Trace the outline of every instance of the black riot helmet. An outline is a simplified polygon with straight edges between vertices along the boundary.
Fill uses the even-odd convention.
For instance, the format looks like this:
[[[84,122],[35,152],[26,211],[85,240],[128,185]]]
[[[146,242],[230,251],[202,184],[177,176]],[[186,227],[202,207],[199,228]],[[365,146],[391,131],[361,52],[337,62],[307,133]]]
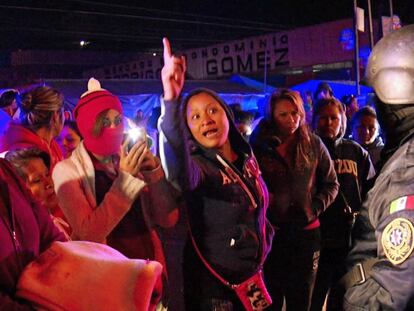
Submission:
[[[414,24],[406,26],[387,35],[378,42],[373,49],[368,61],[365,78],[365,82],[374,88],[376,94],[383,103],[392,105],[399,104],[414,104]]]

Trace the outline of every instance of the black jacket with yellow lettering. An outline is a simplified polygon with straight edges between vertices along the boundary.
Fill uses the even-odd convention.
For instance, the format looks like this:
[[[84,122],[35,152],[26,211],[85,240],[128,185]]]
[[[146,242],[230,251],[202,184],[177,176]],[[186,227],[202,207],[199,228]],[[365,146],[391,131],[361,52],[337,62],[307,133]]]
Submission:
[[[367,151],[356,142],[348,139],[339,138],[334,141],[323,140],[328,150],[333,161],[339,184],[340,184],[339,192],[334,202],[320,217],[323,244],[327,247],[343,247],[344,243],[348,243],[349,237],[349,231],[352,219],[352,213],[359,212],[364,198],[370,187],[370,180],[375,176],[375,171]],[[349,206],[351,211],[346,207]]]

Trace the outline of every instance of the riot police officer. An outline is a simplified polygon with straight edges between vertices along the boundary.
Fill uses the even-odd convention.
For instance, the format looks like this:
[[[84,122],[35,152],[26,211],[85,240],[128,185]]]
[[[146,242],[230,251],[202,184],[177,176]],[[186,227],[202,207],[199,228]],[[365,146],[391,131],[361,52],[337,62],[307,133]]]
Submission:
[[[344,310],[413,310],[414,306],[414,113],[414,25],[409,25],[388,35],[378,42],[370,55],[367,67],[366,80],[374,89],[377,98],[376,107],[380,124],[386,136],[386,144],[382,153],[382,167],[356,221],[353,232],[353,248],[348,258],[349,271],[341,281],[346,290],[343,303]]]

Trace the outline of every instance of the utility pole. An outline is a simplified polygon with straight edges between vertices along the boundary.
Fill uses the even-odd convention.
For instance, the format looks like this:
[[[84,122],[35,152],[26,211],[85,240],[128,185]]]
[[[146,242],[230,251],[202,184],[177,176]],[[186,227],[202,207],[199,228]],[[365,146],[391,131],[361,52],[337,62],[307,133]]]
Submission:
[[[373,32],[372,15],[371,4],[371,0],[367,0],[368,12],[368,19],[369,35],[369,39],[370,47],[371,51],[372,51],[374,44]]]
[[[355,72],[356,88],[356,95],[360,97],[360,84],[359,86],[360,81],[359,60],[359,44],[358,40],[359,36],[358,37],[357,17],[357,0],[354,0],[353,2],[354,16],[354,20],[353,18],[354,24],[354,68]]]
[[[393,4],[392,0],[389,0],[390,12],[391,21],[390,24],[390,31],[391,33],[394,29],[394,20],[393,16],[394,18],[393,8]]]
[[[267,45],[266,43],[265,50],[265,56],[264,73],[264,78],[263,85],[264,89],[263,92],[266,93],[267,85],[267,58],[268,56]]]

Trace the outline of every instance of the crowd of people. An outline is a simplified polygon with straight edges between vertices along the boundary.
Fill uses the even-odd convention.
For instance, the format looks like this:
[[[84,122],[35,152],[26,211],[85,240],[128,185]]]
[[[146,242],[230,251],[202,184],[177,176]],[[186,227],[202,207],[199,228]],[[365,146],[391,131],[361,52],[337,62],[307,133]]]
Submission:
[[[102,87],[98,81],[91,78],[73,111],[65,112],[63,93],[49,86],[39,86],[22,94],[14,89],[4,90],[0,97],[0,187],[0,310],[31,310],[36,307],[16,294],[19,278],[26,266],[56,241],[85,241],[106,244],[131,259],[155,260],[163,264],[163,272],[154,287],[150,310],[168,308],[169,296],[180,291],[169,286],[169,268],[165,256],[162,229],[184,225],[182,267],[183,309],[188,310],[311,310],[408,310],[414,306],[414,279],[410,274],[414,268],[414,185],[412,181],[414,117],[414,66],[406,72],[401,72],[414,57],[414,26],[407,26],[387,36],[376,45],[368,62],[367,79],[375,91],[375,106],[360,106],[354,95],[338,99],[330,85],[322,81],[314,91],[299,92],[281,88],[270,95],[264,116],[256,122],[253,114],[242,110],[240,105],[229,105],[213,90],[201,88],[182,95],[186,74],[186,59],[174,54],[168,39],[164,39],[164,66],[162,70],[163,97],[160,114],[152,117],[157,125],[137,140],[126,134],[126,123],[122,105],[118,97]],[[140,109],[132,119],[137,127],[146,127],[148,119]],[[395,51],[393,45],[406,42],[408,48]],[[393,85],[386,75],[392,70],[396,81]],[[391,62],[391,53],[397,53],[400,60]],[[395,85],[400,82],[410,90],[403,91]]]

